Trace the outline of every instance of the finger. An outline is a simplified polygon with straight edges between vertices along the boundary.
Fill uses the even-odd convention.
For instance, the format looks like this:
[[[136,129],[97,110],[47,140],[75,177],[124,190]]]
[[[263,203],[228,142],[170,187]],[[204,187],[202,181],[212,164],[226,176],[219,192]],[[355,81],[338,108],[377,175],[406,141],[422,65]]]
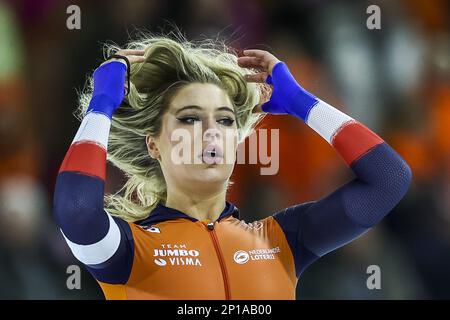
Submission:
[[[244,50],[244,55],[247,56],[255,57],[261,59],[261,63],[263,64],[265,69],[266,69],[271,73],[273,68],[280,60],[274,56],[274,55],[267,51],[255,49],[250,49],[252,50]]]
[[[256,49],[247,49],[249,50],[244,50],[243,53],[246,56],[250,56],[257,57],[263,59],[269,54],[267,51]]]
[[[145,57],[141,56],[131,55],[132,56],[127,56],[128,59],[130,63],[130,65],[136,63],[140,63],[145,62]]]
[[[145,50],[140,50],[128,49],[124,49],[116,52],[116,54],[127,56],[132,55],[137,55],[141,56],[145,54]]]
[[[261,83],[265,83],[268,76],[268,73],[266,72],[262,72],[260,73],[245,75],[245,79],[249,82]]]
[[[238,65],[245,68],[265,68],[265,64],[264,63],[260,58],[252,57],[241,57],[239,58],[238,59]]]
[[[136,56],[130,55],[125,57],[129,60],[130,64],[131,65],[135,63],[140,63],[145,62],[145,57],[141,56]],[[127,66],[126,62],[122,59],[114,58],[112,58],[104,62],[99,66],[109,63],[113,61],[118,61],[122,63]]]

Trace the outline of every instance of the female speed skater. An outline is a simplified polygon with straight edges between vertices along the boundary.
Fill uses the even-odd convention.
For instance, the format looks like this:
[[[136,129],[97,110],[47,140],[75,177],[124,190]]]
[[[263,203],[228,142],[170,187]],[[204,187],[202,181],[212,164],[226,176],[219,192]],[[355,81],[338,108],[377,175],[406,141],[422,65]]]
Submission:
[[[287,65],[269,52],[261,50],[245,50],[239,56],[229,48],[208,42],[195,44],[186,40],[161,35],[151,36],[129,43],[125,49],[111,48],[107,53],[109,58],[94,71],[89,87],[80,95],[81,124],[61,165],[54,194],[54,216],[71,251],[99,283],[107,299],[295,299],[297,281],[304,270],[317,259],[361,236],[388,214],[407,192],[413,176],[409,166],[383,139],[359,122],[305,90],[292,76]],[[227,200],[227,190],[235,163],[237,147],[252,131],[265,114],[287,114],[299,119],[325,139],[341,156],[356,177],[321,199],[284,208],[252,224],[241,221],[238,207]],[[106,159],[125,173],[127,179],[119,193],[105,194]],[[184,156],[193,161],[177,162],[173,151],[180,143],[174,136],[174,132],[184,132],[189,146],[199,142],[200,149],[191,148]],[[271,87],[270,95],[264,99],[264,90]]]

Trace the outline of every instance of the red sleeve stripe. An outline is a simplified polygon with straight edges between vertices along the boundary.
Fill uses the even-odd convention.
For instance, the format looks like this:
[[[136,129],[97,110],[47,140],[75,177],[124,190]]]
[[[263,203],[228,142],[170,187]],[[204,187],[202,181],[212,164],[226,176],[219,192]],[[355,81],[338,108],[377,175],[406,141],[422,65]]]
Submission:
[[[66,171],[74,171],[89,175],[98,177],[105,180],[106,174],[106,150],[99,145],[99,144],[87,141],[82,141],[77,143],[72,144],[68,151],[60,168],[60,173]]]
[[[332,144],[337,151],[343,158],[346,163],[350,165],[375,146],[384,142],[382,138],[381,138],[364,125],[356,121],[351,121],[344,124],[334,135],[332,139]]]

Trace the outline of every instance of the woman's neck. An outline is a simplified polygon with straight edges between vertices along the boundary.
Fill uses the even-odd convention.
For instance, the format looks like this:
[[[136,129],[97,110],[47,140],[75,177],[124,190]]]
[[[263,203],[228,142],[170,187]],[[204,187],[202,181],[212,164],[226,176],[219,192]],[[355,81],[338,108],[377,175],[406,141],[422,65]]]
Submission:
[[[216,221],[224,209],[226,204],[226,190],[217,194],[200,198],[180,192],[169,192],[169,189],[165,206],[171,208],[181,211],[189,216],[201,221]]]

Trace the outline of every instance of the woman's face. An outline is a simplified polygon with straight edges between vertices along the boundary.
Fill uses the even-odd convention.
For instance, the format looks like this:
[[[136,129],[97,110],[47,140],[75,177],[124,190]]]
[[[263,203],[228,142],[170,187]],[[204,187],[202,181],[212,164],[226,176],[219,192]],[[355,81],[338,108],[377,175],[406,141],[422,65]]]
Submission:
[[[226,92],[214,84],[191,83],[181,88],[172,99],[167,111],[162,118],[162,129],[159,137],[147,139],[149,154],[160,161],[161,166],[168,188],[182,189],[199,193],[223,189],[232,173],[236,157],[237,143],[237,128],[233,105]]]

